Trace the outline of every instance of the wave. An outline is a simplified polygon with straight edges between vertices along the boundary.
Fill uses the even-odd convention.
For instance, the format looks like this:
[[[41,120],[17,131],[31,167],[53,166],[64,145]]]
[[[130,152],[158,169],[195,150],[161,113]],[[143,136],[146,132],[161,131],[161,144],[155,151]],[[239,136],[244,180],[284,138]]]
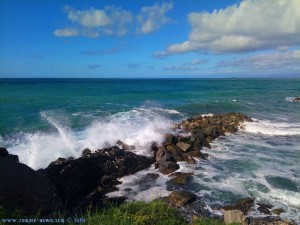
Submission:
[[[292,102],[296,102],[295,99],[297,97],[288,97],[284,99],[287,101]]]
[[[151,153],[148,151],[150,144],[154,141],[159,143],[163,141],[164,134],[170,132],[173,122],[162,113],[160,113],[156,110],[151,110],[145,111],[138,109],[128,111],[116,113],[105,117],[100,117],[94,120],[91,124],[80,131],[75,131],[70,128],[70,124],[68,118],[64,112],[52,110],[48,111],[42,111],[40,114],[42,120],[46,121],[49,125],[55,129],[55,132],[50,133],[40,132],[20,134],[13,140],[3,140],[3,145],[8,147],[9,152],[18,155],[22,163],[26,164],[34,169],[44,168],[52,161],[60,157],[79,157],[84,148],[89,148],[92,150],[109,146],[115,145],[119,139],[130,145],[134,145],[136,148],[134,151],[139,154],[147,155]]]
[[[274,136],[285,136],[300,135],[300,123],[277,122],[276,121],[264,120],[263,120],[257,120],[253,122],[245,122],[243,125],[243,129],[245,132],[259,134]]]

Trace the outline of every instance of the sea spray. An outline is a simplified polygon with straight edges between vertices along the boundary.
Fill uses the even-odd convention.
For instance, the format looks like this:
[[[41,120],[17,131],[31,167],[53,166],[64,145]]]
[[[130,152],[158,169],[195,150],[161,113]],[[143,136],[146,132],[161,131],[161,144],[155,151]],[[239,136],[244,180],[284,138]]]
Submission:
[[[163,141],[164,134],[169,132],[173,124],[171,120],[167,118],[165,113],[160,110],[145,110],[137,108],[128,111],[116,113],[109,116],[96,118],[90,125],[79,131],[71,130],[69,125],[68,118],[64,112],[58,111],[45,111],[41,112],[41,119],[46,121],[53,127],[54,131],[49,133],[42,132],[28,133],[18,136],[19,140],[14,144],[10,141],[9,151],[13,154],[19,155],[20,161],[35,169],[46,167],[52,161],[60,157],[79,157],[84,148],[89,148],[93,150],[114,145],[119,140],[136,147],[134,151],[139,154],[150,155],[149,147],[153,141],[160,143]]]

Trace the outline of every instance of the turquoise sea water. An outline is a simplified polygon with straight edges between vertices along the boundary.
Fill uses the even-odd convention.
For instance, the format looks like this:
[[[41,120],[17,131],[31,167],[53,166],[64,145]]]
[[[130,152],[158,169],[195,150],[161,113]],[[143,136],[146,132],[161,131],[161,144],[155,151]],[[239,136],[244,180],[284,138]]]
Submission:
[[[161,141],[164,133],[169,132],[173,123],[182,119],[199,114],[234,112],[242,112],[258,121],[244,125],[243,129],[236,134],[227,136],[214,141],[211,150],[206,150],[211,156],[208,162],[201,161],[195,166],[181,164],[183,170],[194,171],[196,175],[191,184],[186,187],[205,199],[209,207],[231,202],[239,198],[249,196],[256,197],[258,202],[270,203],[278,207],[284,208],[286,212],[281,217],[293,219],[300,223],[300,102],[291,102],[291,97],[300,96],[300,79],[137,79],[0,79],[0,145],[7,147],[9,151],[19,155],[21,161],[36,169],[46,166],[58,157],[79,156],[83,148],[88,147],[94,150],[109,145],[113,145],[118,139],[137,146],[136,153],[149,155],[148,146],[153,141]],[[143,197],[143,191],[165,194],[169,191],[165,182],[168,178],[161,178],[152,190],[140,190],[138,186],[130,193],[122,193],[130,198]],[[124,188],[133,182],[134,178],[124,178]]]

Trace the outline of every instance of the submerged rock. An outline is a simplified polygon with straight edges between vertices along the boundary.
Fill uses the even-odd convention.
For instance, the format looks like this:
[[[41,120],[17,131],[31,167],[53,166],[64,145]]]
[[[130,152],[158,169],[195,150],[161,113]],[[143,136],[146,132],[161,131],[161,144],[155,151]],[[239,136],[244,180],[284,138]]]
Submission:
[[[193,174],[194,173],[183,173],[180,172],[176,173],[170,175],[175,176],[174,178],[170,179],[170,183],[178,185],[184,185],[188,183],[188,181]]]
[[[295,102],[300,102],[300,97],[296,97],[292,100]]]

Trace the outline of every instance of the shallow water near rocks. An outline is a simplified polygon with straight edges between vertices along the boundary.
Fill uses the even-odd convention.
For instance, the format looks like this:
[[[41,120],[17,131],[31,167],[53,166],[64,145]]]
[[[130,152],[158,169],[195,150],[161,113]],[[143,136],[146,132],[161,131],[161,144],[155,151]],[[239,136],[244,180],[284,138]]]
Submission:
[[[10,80],[0,79],[0,145],[8,148],[10,153],[19,155],[20,161],[35,169],[47,167],[50,162],[60,157],[79,157],[84,148],[96,149],[115,144],[118,139],[136,147],[135,152],[139,154],[150,155],[149,148],[152,141],[161,142],[164,134],[170,132],[173,124],[183,119],[200,114],[235,112],[245,113],[257,121],[252,123],[246,123],[237,133],[218,138],[211,144],[212,148],[203,150],[210,155],[209,160],[200,160],[194,165],[180,163],[181,171],[195,174],[186,186],[171,185],[168,181],[169,177],[161,174],[157,179],[145,181],[146,173],[157,173],[153,166],[147,170],[119,179],[124,182],[120,187],[120,191],[111,195],[123,194],[133,200],[144,200],[149,201],[160,196],[166,196],[173,190],[182,189],[189,190],[197,194],[211,212],[217,213],[214,209],[224,204],[228,204],[248,196],[256,198],[256,202],[269,203],[286,211],[280,215],[284,218],[292,219],[300,223],[300,103],[290,101],[290,97],[300,95],[300,79],[236,79],[138,80],[38,80]]]

